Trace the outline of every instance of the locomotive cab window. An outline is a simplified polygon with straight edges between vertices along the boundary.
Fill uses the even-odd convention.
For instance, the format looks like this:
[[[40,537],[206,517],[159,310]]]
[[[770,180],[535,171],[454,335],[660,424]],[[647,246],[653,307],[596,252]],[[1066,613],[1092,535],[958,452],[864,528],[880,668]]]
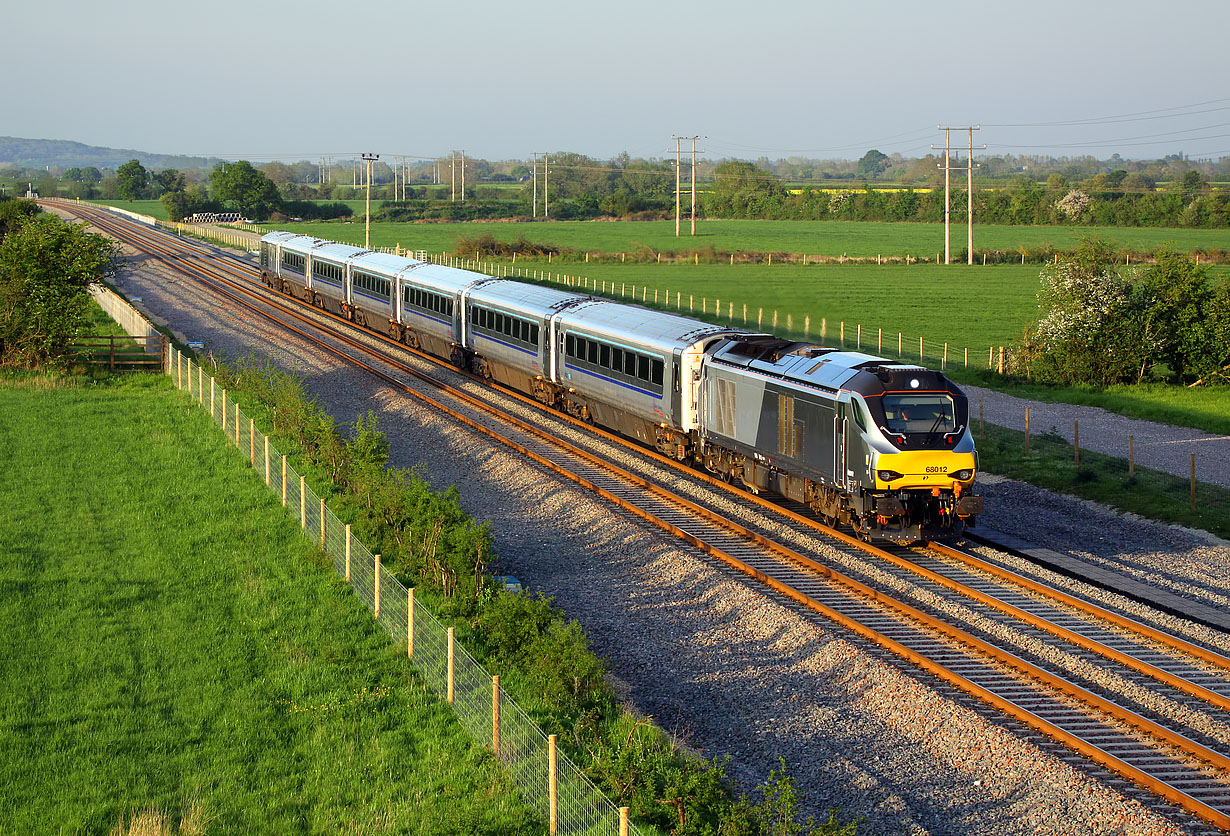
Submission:
[[[948,433],[956,430],[955,408],[952,398],[946,394],[887,394],[881,399],[886,418],[886,428],[892,433],[908,434],[915,433]]]

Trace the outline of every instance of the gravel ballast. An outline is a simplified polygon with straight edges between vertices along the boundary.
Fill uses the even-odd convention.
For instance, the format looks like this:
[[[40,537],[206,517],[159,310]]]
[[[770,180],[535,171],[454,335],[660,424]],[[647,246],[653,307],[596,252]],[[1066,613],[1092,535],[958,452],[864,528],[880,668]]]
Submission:
[[[1152,834],[1179,832],[1176,825],[1054,756],[1051,751],[951,700],[932,680],[885,659],[830,623],[820,622],[770,597],[749,581],[680,547],[678,542],[622,515],[582,490],[527,464],[522,458],[426,410],[365,372],[357,371],[267,324],[223,310],[200,286],[147,261],[137,262],[119,278],[121,288],[157,319],[212,351],[232,356],[255,353],[307,376],[307,387],[338,420],[351,421],[368,410],[376,411],[392,445],[392,465],[417,468],[436,486],[458,485],[466,510],[491,523],[500,560],[497,569],[550,596],[583,627],[625,691],[628,703],[707,756],[731,756],[731,772],[745,788],[754,786],[784,759],[812,813],[840,805],[843,817],[867,816],[860,833],[965,834],[1103,833]],[[1124,517],[1015,482],[984,483],[989,526],[1111,565],[1218,606],[1230,599],[1230,546],[1180,530]]]

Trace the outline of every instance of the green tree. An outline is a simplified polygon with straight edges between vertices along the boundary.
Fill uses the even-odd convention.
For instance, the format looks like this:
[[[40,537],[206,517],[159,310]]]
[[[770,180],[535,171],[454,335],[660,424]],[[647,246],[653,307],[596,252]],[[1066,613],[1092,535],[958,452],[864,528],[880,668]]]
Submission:
[[[143,195],[149,183],[149,172],[135,158],[117,168],[117,192],[122,199],[129,200],[135,200]]]
[[[214,197],[231,210],[240,212],[244,217],[256,220],[264,220],[281,207],[282,201],[276,185],[246,160],[233,163],[219,163],[211,174],[211,186]]]
[[[1222,328],[1217,289],[1210,284],[1207,269],[1198,265],[1189,257],[1166,250],[1155,253],[1155,262],[1139,275],[1136,286],[1141,305],[1141,331],[1155,336],[1151,346],[1155,357],[1166,364],[1172,373],[1181,380],[1193,373],[1199,377],[1215,371],[1225,364],[1230,347],[1220,335]]]
[[[859,160],[857,170],[859,176],[866,177],[873,177],[883,172],[888,168],[890,161],[889,157],[878,150],[872,148]]]
[[[9,229],[0,245],[0,364],[33,367],[64,368],[69,360],[69,345],[87,322],[86,287],[91,283],[113,275],[115,270],[116,247],[100,235],[86,232],[83,227],[67,223],[53,215],[41,213]]]
[[[183,175],[176,169],[167,169],[154,173],[151,178],[151,183],[155,188],[157,194],[160,195],[170,192],[182,191],[185,187],[185,180]]]

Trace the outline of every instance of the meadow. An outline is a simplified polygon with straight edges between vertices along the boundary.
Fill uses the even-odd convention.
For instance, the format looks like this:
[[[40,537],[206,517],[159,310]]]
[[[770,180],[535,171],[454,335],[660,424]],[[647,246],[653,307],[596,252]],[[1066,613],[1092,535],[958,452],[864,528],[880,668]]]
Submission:
[[[845,345],[874,352],[879,349],[896,357],[899,332],[905,356],[917,359],[919,336],[924,339],[924,357],[930,362],[939,362],[945,341],[950,344],[950,366],[960,349],[970,348],[971,364],[985,367],[989,347],[1010,343],[1035,311],[1039,268],[1004,265],[993,268],[955,268],[932,265],[778,265],[592,264],[529,267],[539,273],[582,275],[619,295],[622,290],[652,304],[656,288],[661,307],[716,321],[841,344],[841,322],[845,323]],[[714,316],[714,307],[720,302],[720,316]],[[882,331],[883,345],[878,345],[878,328]],[[977,316],[968,314],[976,303]]]
[[[515,789],[490,756],[474,745],[446,707],[420,683],[365,609],[304,539],[294,523],[202,412],[189,406],[162,376],[131,377],[120,383],[71,386],[40,384],[37,379],[0,384],[0,463],[0,625],[7,643],[0,660],[0,833],[105,833],[147,811],[163,811],[186,834],[295,834],[324,832],[539,833],[545,830],[520,804]]]
[[[713,247],[718,252],[781,252],[839,257],[910,257],[931,260],[943,255],[943,224],[831,221],[698,220],[696,236],[689,236],[689,222],[684,218],[681,238],[674,235],[674,221],[592,221],[425,223],[373,223],[370,230],[374,246],[402,246],[434,252],[453,252],[459,236],[472,239],[489,234],[501,241],[512,242],[523,236],[527,241],[596,252],[613,253],[644,251],[689,253]],[[1086,238],[1100,238],[1116,246],[1143,253],[1168,244],[1185,253],[1197,249],[1225,249],[1230,243],[1226,230],[1161,228],[994,225],[974,225],[974,252],[991,251],[1017,252],[1023,248],[1033,252],[1048,246],[1067,250]],[[330,222],[322,224],[280,224],[276,226],[349,243],[363,243],[362,210],[358,209],[353,222]],[[951,233],[952,253],[965,248],[966,226],[954,221]]]

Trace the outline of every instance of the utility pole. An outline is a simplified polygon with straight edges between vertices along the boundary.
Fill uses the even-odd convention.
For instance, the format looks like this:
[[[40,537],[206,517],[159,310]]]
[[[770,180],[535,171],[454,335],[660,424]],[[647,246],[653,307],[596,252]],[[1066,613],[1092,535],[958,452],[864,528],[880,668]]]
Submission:
[[[536,219],[537,215],[537,152],[532,152],[533,157],[532,168],[532,217]]]
[[[465,150],[461,149],[460,153],[461,161],[461,201],[464,202],[466,198],[465,193],[465,177],[466,171],[465,154]]]
[[[676,163],[675,167],[676,173],[675,196],[675,228],[676,237],[680,237],[680,194],[681,190],[680,181],[680,143],[681,137],[675,135],[673,138],[676,143]]]
[[[543,172],[544,194],[544,219],[549,219],[549,187],[548,182],[549,160],[549,154],[544,151],[544,165]]]
[[[692,144],[691,175],[691,235],[695,237],[696,227],[696,153],[697,155],[696,141],[702,137],[696,136],[690,137]]]
[[[972,221],[973,202],[972,197],[972,176],[973,166],[972,157],[974,148],[972,136],[974,130],[980,130],[980,126],[967,127],[969,138],[967,169],[967,219],[968,225],[967,262],[970,266],[974,263]],[[985,149],[985,144],[980,148]]]
[[[974,130],[980,130],[980,126],[972,126],[961,128],[956,128],[949,126],[937,126],[937,130],[945,131],[944,160],[942,167],[945,173],[945,204],[944,215],[945,237],[945,249],[944,264],[951,264],[950,247],[950,188],[951,154],[950,134],[951,130],[967,130],[969,134],[969,158],[967,162],[968,179],[967,184],[967,207],[968,229],[967,262],[973,265],[972,210],[972,153],[974,149],[972,142],[972,134]],[[931,149],[938,150],[938,146],[932,144]]]
[[[451,186],[450,201],[456,201],[456,177],[455,168],[456,150],[450,152],[450,172]]]
[[[379,155],[372,153],[363,153],[362,158],[366,163],[366,201],[365,224],[365,248],[370,248],[370,209],[371,187],[371,179],[372,163],[379,159]]]

